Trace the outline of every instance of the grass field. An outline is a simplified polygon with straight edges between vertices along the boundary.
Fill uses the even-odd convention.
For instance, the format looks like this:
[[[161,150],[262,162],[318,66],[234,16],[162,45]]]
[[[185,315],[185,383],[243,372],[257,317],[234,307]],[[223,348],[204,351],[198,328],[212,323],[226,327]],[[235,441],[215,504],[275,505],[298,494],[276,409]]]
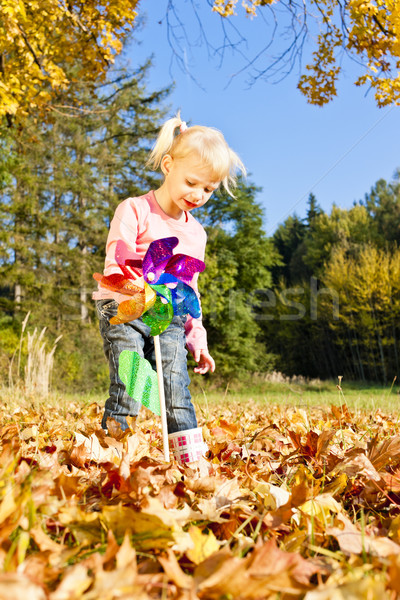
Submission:
[[[208,405],[223,408],[226,404],[239,403],[237,404],[256,403],[262,407],[270,405],[287,406],[306,408],[319,407],[325,408],[334,405],[346,404],[350,409],[373,412],[379,409],[385,412],[394,413],[399,409],[400,395],[400,386],[395,384],[380,386],[376,384],[349,382],[341,381],[341,390],[338,386],[338,381],[325,381],[315,380],[308,382],[303,381],[277,382],[261,381],[251,377],[247,383],[228,385],[224,388],[217,388],[208,382],[203,387],[198,384],[205,382],[197,376],[192,387],[192,395],[194,403],[202,414],[206,411]],[[95,402],[103,407],[107,394],[107,389],[102,392],[81,394],[57,391],[52,391],[46,401],[50,405],[61,406],[70,402],[78,402],[87,405]],[[19,393],[3,387],[2,398],[18,402]],[[35,402],[40,401],[36,397]]]
[[[390,413],[398,410],[400,386],[379,386],[375,384],[366,384],[341,382],[341,389],[339,389],[337,381],[294,382],[283,382],[279,383],[265,382],[258,382],[250,380],[248,385],[243,384],[232,387],[227,386],[224,390],[202,389],[195,389],[193,393],[193,401],[201,408],[209,403],[213,405],[229,403],[244,403],[251,401],[264,405],[296,406],[304,408],[321,407],[327,407],[332,404],[339,405],[345,403],[351,409],[366,411],[374,411],[378,409]]]

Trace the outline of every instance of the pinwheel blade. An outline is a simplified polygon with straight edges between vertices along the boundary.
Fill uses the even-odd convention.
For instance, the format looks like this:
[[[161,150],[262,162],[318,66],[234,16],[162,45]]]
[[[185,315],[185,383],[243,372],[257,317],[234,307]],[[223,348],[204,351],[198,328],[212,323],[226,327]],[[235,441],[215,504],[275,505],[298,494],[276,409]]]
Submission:
[[[163,298],[170,304],[172,303],[172,296],[171,289],[165,285],[158,285],[160,284],[153,285],[149,284],[148,287],[149,287],[159,296]]]
[[[203,261],[184,254],[173,255],[173,251],[180,241],[174,236],[153,241],[150,245],[142,262],[139,256],[130,250],[126,243],[122,240],[118,240],[115,254],[116,260],[123,273],[104,276],[97,273],[93,276],[102,286],[113,291],[132,296],[129,300],[122,301],[119,305],[117,315],[109,321],[113,324],[119,324],[129,322],[142,316],[144,322],[150,326],[150,333],[154,336],[161,334],[169,325],[174,314],[181,316],[189,314],[194,318],[199,318],[201,314],[200,304],[197,294],[189,284],[192,280],[195,274],[204,271],[205,265]],[[134,275],[141,275],[137,268],[143,266],[144,289],[134,283],[137,279]]]
[[[131,299],[121,302],[118,306],[118,311],[116,316],[110,319],[110,324],[119,324],[132,321],[138,318],[146,311],[153,306],[156,301],[156,293],[145,283],[145,289],[140,289]]]
[[[160,334],[167,329],[173,317],[173,311],[172,304],[166,302],[164,298],[157,296],[156,302],[142,317],[143,322],[150,326],[150,335],[155,336]]]
[[[201,315],[200,303],[197,295],[193,289],[188,285],[180,281],[176,286],[177,287],[171,289],[173,311],[175,315],[183,316],[189,314],[194,318],[199,318]]]
[[[118,240],[116,245],[115,256],[116,261],[119,266],[124,274],[128,278],[132,278],[133,274],[140,277],[140,270],[142,266],[142,260],[140,256],[134,252],[129,249],[126,243],[122,240]]]
[[[110,324],[116,325],[117,324],[126,323],[134,320],[138,318],[142,315],[144,307],[144,293],[142,294],[143,298],[132,298],[126,301],[119,303],[118,308],[117,315],[110,319]]]
[[[128,350],[123,350],[119,356],[119,377],[126,386],[126,390],[130,397],[147,407],[151,411],[159,416],[161,415],[158,387],[157,374],[152,368],[150,363],[136,352]]]
[[[174,237],[170,237],[153,241],[149,246],[143,261],[143,276],[148,283],[157,283],[159,278],[168,262],[173,255],[172,252],[179,242],[178,238]]]
[[[204,271],[205,267],[205,263],[200,260],[184,254],[178,254],[171,257],[164,269],[164,273],[174,276],[178,280],[190,285],[195,273]]]
[[[141,288],[135,285],[132,280],[125,277],[124,275],[117,273],[106,276],[102,275],[98,273],[94,273],[93,276],[94,279],[99,282],[100,286],[106,289],[128,295],[133,295],[141,291]]]

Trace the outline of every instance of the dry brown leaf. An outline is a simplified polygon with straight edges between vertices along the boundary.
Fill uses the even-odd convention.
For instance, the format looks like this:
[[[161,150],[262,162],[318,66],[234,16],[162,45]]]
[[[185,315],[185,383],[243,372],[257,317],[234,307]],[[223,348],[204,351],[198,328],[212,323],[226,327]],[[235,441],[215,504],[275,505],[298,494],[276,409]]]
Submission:
[[[82,565],[78,564],[66,570],[65,574],[61,582],[54,592],[50,596],[50,600],[70,600],[73,598],[80,598],[82,595],[89,587],[92,583],[93,579],[88,573],[88,569]]]
[[[364,577],[366,578],[335,586],[328,586],[319,590],[309,592],[305,595],[304,600],[389,600],[385,590],[385,585],[380,579],[372,577]]]
[[[32,537],[35,541],[41,551],[48,551],[57,554],[62,552],[65,546],[56,542],[47,535],[40,526],[36,526],[31,529],[30,533]]]
[[[207,424],[207,426],[212,436],[219,441],[224,440],[224,441],[236,438],[239,431],[239,427],[234,423],[230,423],[224,419],[219,418],[215,421]]]
[[[71,451],[70,456],[70,460],[73,465],[79,468],[83,468],[89,460],[89,452],[86,447],[85,443],[81,443],[81,445],[75,445]]]
[[[362,477],[374,481],[381,481],[381,476],[370,461],[365,454],[357,450],[349,456],[341,463],[335,467],[334,474],[345,473],[349,478]]]
[[[317,459],[326,454],[327,450],[328,450],[329,444],[332,439],[336,434],[336,429],[327,429],[322,431],[318,438],[317,442],[316,457]]]
[[[107,427],[108,435],[113,438],[117,440],[119,440],[123,438],[125,434],[119,422],[112,418],[108,417],[107,420],[107,424],[106,422]]]
[[[261,598],[267,598],[275,592],[297,595],[310,588],[309,578],[319,569],[305,560],[298,553],[287,553],[278,549],[275,542],[271,540],[255,550],[245,559],[230,556],[226,549],[213,555],[198,567],[195,572],[195,580],[200,598],[206,598],[212,600],[226,596],[246,600]]]
[[[400,491],[400,469],[395,469],[397,470],[392,473],[383,473],[381,474],[384,481],[387,489],[392,492],[399,493]]]
[[[17,600],[20,589],[31,591],[33,600],[61,598],[88,600],[171,598],[178,600],[211,600],[224,597],[247,600],[276,599],[277,590],[285,598],[307,594],[305,598],[368,598],[359,580],[369,581],[372,597],[385,598],[377,582],[384,581],[393,596],[398,591],[399,555],[400,456],[398,446],[400,423],[389,415],[346,411],[345,407],[332,411],[316,407],[306,409],[250,404],[244,409],[233,403],[224,407],[222,419],[217,406],[209,408],[211,416],[204,429],[214,453],[205,472],[164,462],[161,450],[161,431],[158,419],[145,412],[125,433],[111,423],[109,436],[100,427],[101,410],[74,402],[65,407],[46,410],[39,405],[20,406],[8,412],[4,405],[0,407],[0,566]],[[264,541],[274,535],[279,541],[279,548],[274,541]],[[74,440],[71,431],[81,432]],[[361,523],[360,505],[365,515]]]
[[[400,436],[394,436],[379,443],[376,435],[375,437],[371,442],[369,446],[367,455],[372,464],[377,471],[381,470],[391,462],[398,462],[400,458]]]
[[[167,550],[167,557],[163,556],[159,556],[158,559],[170,581],[171,581],[179,588],[185,590],[193,588],[193,581],[191,577],[184,573],[178,562],[174,553],[172,550]]]
[[[326,534],[334,536],[337,540],[342,551],[348,554],[361,554],[363,551],[383,558],[390,556],[400,554],[400,546],[388,538],[378,537],[373,537],[361,532],[344,514],[338,514],[335,519],[335,526],[326,528]]]
[[[214,493],[217,489],[223,485],[224,481],[215,477],[206,476],[198,479],[185,478],[185,484],[187,488],[196,493]]]
[[[79,449],[84,446],[86,453],[85,461],[93,461],[97,463],[105,463],[109,462],[120,465],[119,464],[122,458],[122,444],[116,444],[107,448],[101,446],[97,436],[93,433],[89,438],[75,431],[76,442]]]
[[[41,585],[34,583],[24,575],[16,573],[2,573],[0,576],[0,600],[47,600],[47,595]]]

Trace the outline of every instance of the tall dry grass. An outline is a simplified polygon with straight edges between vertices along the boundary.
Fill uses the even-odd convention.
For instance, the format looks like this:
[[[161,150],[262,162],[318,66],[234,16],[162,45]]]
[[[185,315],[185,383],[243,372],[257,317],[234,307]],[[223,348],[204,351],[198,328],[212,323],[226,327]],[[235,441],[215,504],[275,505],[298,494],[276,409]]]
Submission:
[[[30,312],[28,312],[22,324],[18,350],[14,354],[9,367],[9,387],[13,389],[17,388],[24,391],[27,395],[35,395],[43,397],[48,395],[50,390],[51,378],[54,362],[54,356],[58,343],[62,336],[58,336],[49,349],[45,336],[47,328],[45,327],[39,332],[36,326],[32,333],[26,330],[28,321],[30,316]],[[26,363],[22,369],[23,350],[26,344],[27,351],[26,358]],[[17,361],[15,366],[15,359],[17,356]]]

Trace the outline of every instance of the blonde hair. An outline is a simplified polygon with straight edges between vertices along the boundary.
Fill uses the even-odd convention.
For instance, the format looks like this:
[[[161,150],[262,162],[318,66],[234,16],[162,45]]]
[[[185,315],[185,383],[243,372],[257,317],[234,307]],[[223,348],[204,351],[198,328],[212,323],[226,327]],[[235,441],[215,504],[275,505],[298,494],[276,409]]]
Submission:
[[[164,155],[168,154],[175,159],[182,159],[192,153],[198,154],[203,164],[210,168],[215,181],[221,181],[228,194],[233,195],[231,189],[235,187],[239,171],[246,176],[246,170],[240,158],[228,145],[222,133],[215,128],[204,126],[196,126],[186,127],[186,123],[182,121],[179,111],[176,116],[166,121],[160,131],[153,149],[146,164],[155,169],[159,167]]]

